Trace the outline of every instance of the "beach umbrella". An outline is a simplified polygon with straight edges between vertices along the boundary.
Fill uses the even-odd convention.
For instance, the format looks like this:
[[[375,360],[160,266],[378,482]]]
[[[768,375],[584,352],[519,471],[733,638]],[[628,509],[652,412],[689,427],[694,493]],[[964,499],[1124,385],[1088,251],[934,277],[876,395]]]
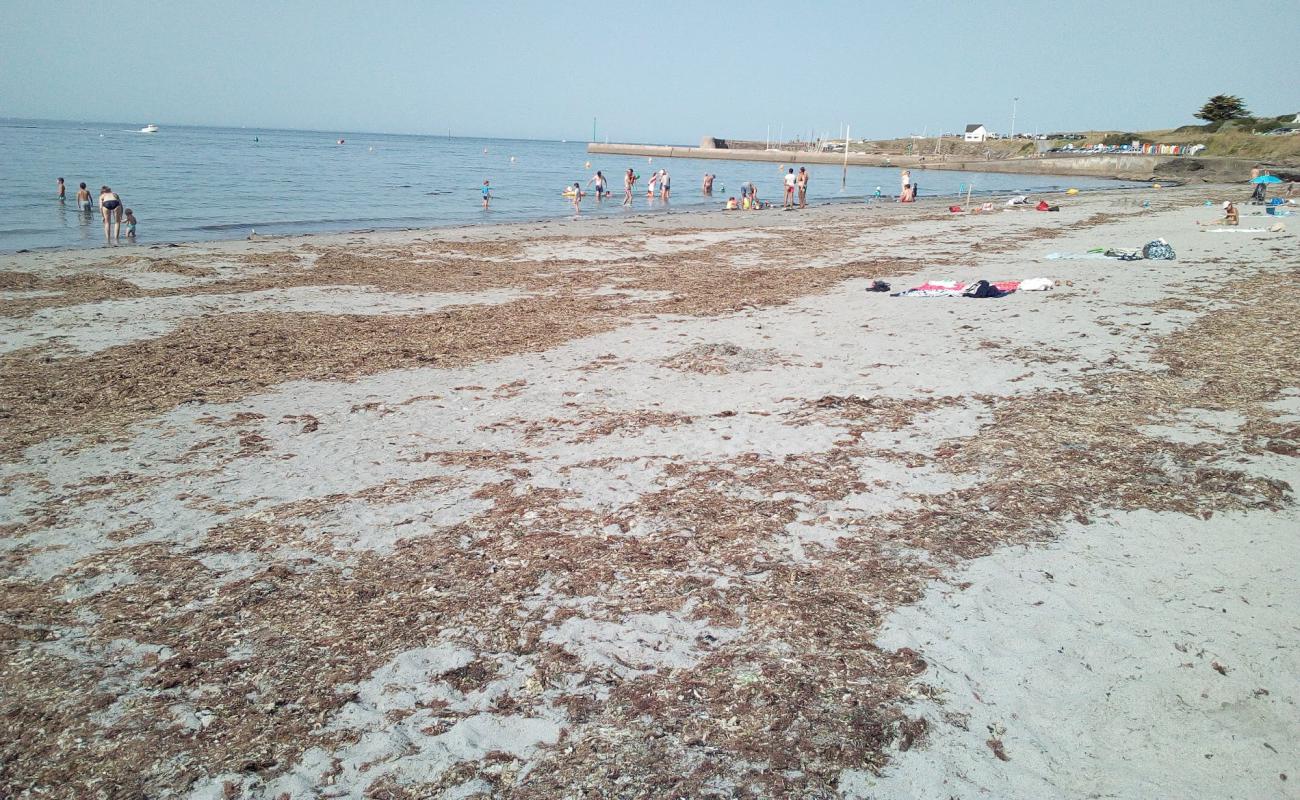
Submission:
[[[1253,178],[1250,182],[1254,184],[1275,184],[1284,182],[1281,179],[1273,175],[1268,175],[1267,174]]]

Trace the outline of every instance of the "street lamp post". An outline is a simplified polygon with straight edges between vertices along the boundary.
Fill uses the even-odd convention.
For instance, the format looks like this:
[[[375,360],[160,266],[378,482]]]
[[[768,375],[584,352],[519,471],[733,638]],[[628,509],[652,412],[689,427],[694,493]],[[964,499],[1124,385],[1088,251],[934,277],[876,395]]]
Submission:
[[[1011,120],[1010,138],[1015,139],[1015,128],[1016,116],[1018,101],[1019,97],[1013,97],[1013,110]]]

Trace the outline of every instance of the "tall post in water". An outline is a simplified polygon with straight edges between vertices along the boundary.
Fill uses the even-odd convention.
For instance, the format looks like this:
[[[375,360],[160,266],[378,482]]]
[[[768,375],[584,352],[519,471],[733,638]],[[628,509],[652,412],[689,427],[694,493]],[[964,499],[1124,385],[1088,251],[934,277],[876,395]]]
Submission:
[[[596,137],[597,129],[597,118],[593,115],[592,128],[592,135],[591,140],[593,143],[597,141],[597,135]]]
[[[1015,132],[1016,116],[1018,101],[1018,97],[1013,97],[1013,110],[1011,120],[1010,138],[1015,139]]]
[[[842,183],[841,190],[842,192],[846,189],[847,173],[847,165],[849,152],[850,132],[850,126],[846,124],[845,129],[845,149],[842,172]]]

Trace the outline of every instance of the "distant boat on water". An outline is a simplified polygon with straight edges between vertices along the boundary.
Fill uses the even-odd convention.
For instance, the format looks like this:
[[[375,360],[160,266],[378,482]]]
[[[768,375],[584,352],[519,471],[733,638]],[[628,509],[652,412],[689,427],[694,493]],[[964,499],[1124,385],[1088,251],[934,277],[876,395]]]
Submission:
[[[139,132],[144,133],[157,133],[159,130],[159,125],[151,123],[141,128]]]

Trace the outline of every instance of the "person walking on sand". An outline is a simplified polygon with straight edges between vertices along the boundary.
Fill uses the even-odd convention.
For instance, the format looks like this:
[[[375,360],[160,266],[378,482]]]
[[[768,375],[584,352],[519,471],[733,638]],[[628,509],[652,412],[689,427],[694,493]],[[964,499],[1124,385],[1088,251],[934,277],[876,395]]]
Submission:
[[[794,202],[796,183],[796,178],[793,168],[789,168],[784,178],[784,195],[783,208],[789,209],[794,207]]]
[[[103,219],[106,243],[111,244],[120,239],[123,210],[123,206],[120,196],[104,185],[100,195],[100,206]]]
[[[482,208],[488,211],[491,198],[491,189],[489,180],[484,180],[481,190],[482,200]]]
[[[800,167],[799,172],[796,178],[796,182],[798,194],[799,208],[806,208],[806,197],[809,178],[809,174],[804,167]]]
[[[670,189],[670,177],[667,170],[661,170],[660,179],[661,200],[666,203],[669,199]]]
[[[65,198],[65,179],[62,177],[58,177],[56,185],[57,189],[57,198],[62,202]]]

